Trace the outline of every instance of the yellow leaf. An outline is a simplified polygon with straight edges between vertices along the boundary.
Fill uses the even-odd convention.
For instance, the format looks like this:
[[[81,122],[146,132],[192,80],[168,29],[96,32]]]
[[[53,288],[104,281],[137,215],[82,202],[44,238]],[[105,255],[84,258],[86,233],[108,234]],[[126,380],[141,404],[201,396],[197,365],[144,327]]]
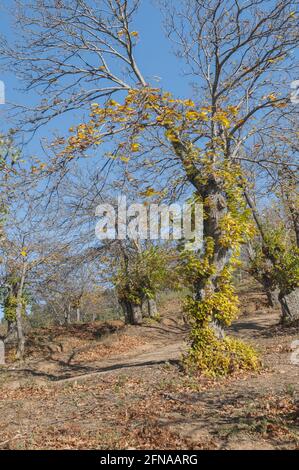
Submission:
[[[120,104],[116,102],[117,101],[111,100],[108,102],[109,107],[110,106],[117,106]]]
[[[207,112],[203,111],[198,114],[199,119],[207,121],[208,119]]]
[[[184,103],[186,106],[195,107],[195,104],[192,100],[188,99],[190,100],[185,100]]]
[[[275,94],[273,93],[269,95],[268,94],[268,99],[272,101],[275,101],[277,98]]]
[[[215,113],[214,120],[220,123],[225,127],[228,128],[230,126],[230,122],[228,118],[227,117],[226,113],[222,112]]]
[[[140,34],[136,31],[133,31],[130,33],[132,37],[138,37],[139,35]]]
[[[27,256],[27,252],[24,248],[24,250],[22,250],[20,254],[22,255],[20,256],[26,257]]]
[[[137,152],[139,150],[140,146],[141,145],[137,143],[133,143],[131,146],[131,151],[133,152]]]
[[[145,197],[151,197],[155,195],[160,195],[161,193],[150,187],[145,191],[140,193],[140,196]]]
[[[227,108],[230,113],[235,116],[238,114],[238,107],[234,106],[228,106],[228,108]]]
[[[189,120],[197,120],[199,118],[199,114],[195,111],[188,111],[186,114],[186,118]]]
[[[179,142],[179,140],[175,133],[171,130],[167,130],[165,133],[166,138],[170,141],[173,142]]]

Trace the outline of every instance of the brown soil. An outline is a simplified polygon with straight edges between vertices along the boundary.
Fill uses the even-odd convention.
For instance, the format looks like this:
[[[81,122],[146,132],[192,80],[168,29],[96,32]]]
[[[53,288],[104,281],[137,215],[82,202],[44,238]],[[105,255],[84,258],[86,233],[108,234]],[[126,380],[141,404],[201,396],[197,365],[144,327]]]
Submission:
[[[98,323],[37,331],[29,336],[26,361],[21,365],[11,362],[0,370],[0,408],[1,412],[0,447],[15,449],[249,449],[299,449],[299,409],[298,405],[299,377],[299,364],[292,363],[292,343],[299,338],[299,328],[284,330],[278,326],[278,312],[267,309],[262,295],[257,292],[240,296],[243,314],[233,325],[230,333],[245,339],[260,351],[263,362],[263,371],[253,374],[240,374],[224,379],[212,380],[201,377],[187,376],[181,369],[180,358],[186,347],[188,329],[184,323],[178,303],[175,299],[169,303],[160,323],[150,322],[140,327],[127,327],[120,322]],[[13,350],[8,354],[12,362]]]

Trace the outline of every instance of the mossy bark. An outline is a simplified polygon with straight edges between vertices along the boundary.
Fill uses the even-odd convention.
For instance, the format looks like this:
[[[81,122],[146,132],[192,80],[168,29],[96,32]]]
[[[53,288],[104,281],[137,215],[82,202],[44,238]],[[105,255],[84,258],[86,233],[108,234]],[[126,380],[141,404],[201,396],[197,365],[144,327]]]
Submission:
[[[231,258],[231,250],[222,246],[221,241],[222,231],[221,233],[220,222],[222,218],[227,212],[227,202],[215,179],[211,177],[206,188],[202,192],[202,196],[204,200],[208,201],[204,208],[205,218],[204,216],[203,232],[204,240],[213,239],[213,253],[209,262],[214,269],[213,274],[208,277],[203,277],[196,287],[196,300],[206,301],[206,297],[219,290],[219,281],[225,267],[229,265]],[[217,338],[221,339],[225,336],[224,329],[224,325],[219,318],[215,318],[212,313],[210,324]]]

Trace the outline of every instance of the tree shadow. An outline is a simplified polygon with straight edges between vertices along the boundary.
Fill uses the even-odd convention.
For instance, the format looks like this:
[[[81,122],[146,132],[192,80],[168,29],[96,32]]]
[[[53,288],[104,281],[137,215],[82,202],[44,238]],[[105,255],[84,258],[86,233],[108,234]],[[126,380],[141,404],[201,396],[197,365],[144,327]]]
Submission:
[[[170,359],[156,360],[132,363],[124,363],[114,364],[99,368],[94,368],[94,367],[78,365],[76,364],[72,365],[68,364],[68,370],[61,374],[53,374],[28,368],[23,368],[12,370],[7,369],[11,374],[16,375],[24,374],[25,376],[42,377],[47,379],[51,382],[62,382],[65,380],[72,379],[74,380],[92,376],[117,370],[147,367],[152,366],[156,366],[166,364],[170,364],[176,367],[181,371],[183,370],[180,360]],[[59,361],[62,365],[66,364],[63,362]]]
[[[259,335],[259,332],[266,330],[268,327],[257,322],[247,321],[240,321],[242,322],[233,323],[229,329],[237,333],[244,331],[244,332],[249,331],[254,331],[258,332],[257,335]]]

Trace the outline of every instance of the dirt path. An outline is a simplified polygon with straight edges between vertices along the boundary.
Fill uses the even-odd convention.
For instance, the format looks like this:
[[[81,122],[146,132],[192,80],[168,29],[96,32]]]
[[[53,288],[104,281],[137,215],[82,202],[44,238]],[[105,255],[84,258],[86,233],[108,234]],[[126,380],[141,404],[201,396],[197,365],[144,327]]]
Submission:
[[[43,381],[64,382],[88,378],[94,376],[111,372],[117,373],[132,368],[142,368],[169,363],[174,364],[179,362],[187,346],[188,328],[168,320],[166,324],[141,327],[128,327],[125,333],[126,338],[134,336],[145,339],[145,343],[137,346],[127,352],[120,354],[114,354],[108,358],[97,359],[87,362],[76,360],[76,355],[72,361],[68,360],[73,354],[73,350],[68,354],[59,354],[50,358],[33,361],[29,361],[25,366],[8,368],[10,373],[23,378],[31,375],[40,385]],[[272,337],[271,332],[273,328],[278,323],[279,317],[272,313],[249,316],[245,318],[241,317],[230,329],[229,333],[252,343],[256,348],[262,350],[265,366],[272,366],[279,372],[284,365],[288,365],[293,370],[287,356],[278,351],[278,356],[274,357],[275,343],[280,350],[288,342],[288,337],[283,339],[279,336]],[[111,341],[112,349],[114,344],[112,336]],[[292,341],[292,334],[289,339],[290,345]],[[94,344],[88,347],[92,351]],[[270,347],[271,355],[267,354]],[[297,366],[293,371],[297,373]]]
[[[270,312],[242,317],[232,326],[231,333],[246,339],[261,352],[265,369],[259,374],[241,375],[215,381],[187,376],[180,371],[179,359],[185,347],[186,328],[172,319],[166,319],[163,324],[127,329],[121,333],[120,338],[114,337],[112,344],[122,344],[122,335],[134,345],[135,337],[143,338],[143,343],[126,352],[99,360],[85,361],[75,359],[70,364],[66,362],[67,355],[59,355],[47,361],[38,359],[24,367],[2,373],[2,392],[0,400],[0,410],[3,417],[0,427],[0,446],[12,448],[98,448],[102,449],[147,448],[173,449],[177,448],[232,449],[281,449],[298,448],[299,438],[298,421],[299,365],[291,363],[291,344],[299,338],[299,329],[284,331],[276,327],[278,316]]]

